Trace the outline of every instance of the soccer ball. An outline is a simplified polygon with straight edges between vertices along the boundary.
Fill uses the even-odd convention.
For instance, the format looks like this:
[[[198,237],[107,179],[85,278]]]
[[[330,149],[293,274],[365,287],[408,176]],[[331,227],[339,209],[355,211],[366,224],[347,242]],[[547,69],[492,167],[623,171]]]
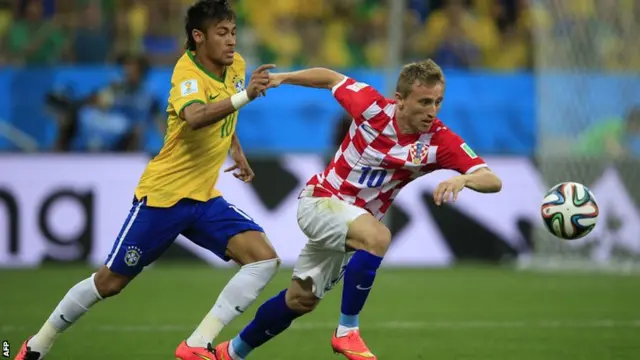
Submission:
[[[573,240],[581,238],[590,233],[596,225],[599,213],[599,208],[593,193],[585,186],[579,183],[573,182],[563,182],[552,187],[545,196],[541,208],[541,214],[544,222],[548,230],[554,235],[559,238],[567,240]]]

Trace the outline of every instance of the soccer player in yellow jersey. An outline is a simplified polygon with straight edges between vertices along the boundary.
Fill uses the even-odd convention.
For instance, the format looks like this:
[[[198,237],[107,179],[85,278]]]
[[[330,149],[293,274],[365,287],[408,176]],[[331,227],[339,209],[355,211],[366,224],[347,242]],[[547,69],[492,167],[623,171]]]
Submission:
[[[235,15],[225,0],[201,0],[189,8],[186,19],[187,50],[174,67],[168,106],[168,126],[162,150],[147,166],[136,189],[132,208],[103,267],[70,289],[37,334],[23,343],[16,360],[40,360],[48,353],[56,337],[74,323],[96,303],[117,294],[148,265],[157,259],[180,234],[227,261],[232,259],[242,267],[225,287],[214,305],[190,337],[178,346],[175,357],[182,360],[214,360],[211,343],[223,328],[250,306],[277,271],[279,260],[261,228],[244,212],[226,201],[215,187],[219,172],[229,151],[236,164],[225,171],[235,171],[234,176],[247,183],[254,177],[235,134],[238,109],[264,93],[269,80],[268,70],[274,65],[263,65],[254,72],[245,90],[245,61],[235,51],[236,37]]]

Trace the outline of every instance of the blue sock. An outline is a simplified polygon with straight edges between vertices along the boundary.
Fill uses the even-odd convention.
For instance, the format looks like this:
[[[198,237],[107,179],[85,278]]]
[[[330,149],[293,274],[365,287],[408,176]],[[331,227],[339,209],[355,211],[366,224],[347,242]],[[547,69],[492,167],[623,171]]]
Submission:
[[[359,327],[358,315],[362,310],[373,285],[377,270],[381,263],[383,258],[375,255],[363,250],[357,250],[349,262],[346,269],[344,279],[340,321],[339,324],[346,327]]]
[[[273,297],[260,306],[256,313],[255,318],[246,326],[242,332],[231,341],[231,345],[235,353],[240,357],[245,358],[256,348],[262,345],[288,328],[295,319],[302,315],[293,311],[287,306],[285,296],[287,290],[284,290],[277,295]]]

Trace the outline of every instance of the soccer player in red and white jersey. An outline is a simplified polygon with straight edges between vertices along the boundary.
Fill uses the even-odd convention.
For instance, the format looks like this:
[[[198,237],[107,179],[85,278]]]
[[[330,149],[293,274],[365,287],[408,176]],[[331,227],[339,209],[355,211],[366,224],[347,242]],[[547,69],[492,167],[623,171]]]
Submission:
[[[372,288],[376,272],[391,242],[391,232],[380,221],[396,196],[405,185],[421,176],[440,169],[450,169],[461,173],[439,184],[433,194],[436,205],[456,200],[460,191],[466,188],[485,193],[495,193],[501,189],[501,181],[462,139],[436,117],[442,105],[445,81],[442,71],[434,61],[427,61],[405,65],[400,74],[394,99],[387,99],[372,87],[328,69],[318,68],[270,75],[270,87],[287,84],[330,89],[339,103],[353,118],[349,132],[326,170],[310,179],[300,195],[298,211],[298,224],[309,240],[298,258],[290,287],[266,302],[258,309],[254,320],[235,338],[216,347],[217,360],[244,359],[251,351],[288,328],[294,319],[313,310],[326,293],[344,277],[341,316],[332,340],[333,350],[352,360],[376,359],[360,336],[358,317]]]

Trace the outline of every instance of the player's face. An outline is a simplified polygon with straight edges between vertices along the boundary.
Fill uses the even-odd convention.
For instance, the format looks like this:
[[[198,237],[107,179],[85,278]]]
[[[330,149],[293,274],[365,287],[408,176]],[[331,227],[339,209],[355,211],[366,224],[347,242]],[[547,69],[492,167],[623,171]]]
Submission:
[[[208,28],[207,33],[204,40],[206,51],[211,61],[226,66],[232,65],[235,53],[236,39],[236,26],[234,22],[228,20],[224,20]]]
[[[425,132],[429,130],[439,111],[443,100],[444,87],[441,83],[431,86],[427,86],[416,81],[412,86],[411,92],[403,99],[400,94],[396,94],[400,111],[410,129],[416,132]]]

